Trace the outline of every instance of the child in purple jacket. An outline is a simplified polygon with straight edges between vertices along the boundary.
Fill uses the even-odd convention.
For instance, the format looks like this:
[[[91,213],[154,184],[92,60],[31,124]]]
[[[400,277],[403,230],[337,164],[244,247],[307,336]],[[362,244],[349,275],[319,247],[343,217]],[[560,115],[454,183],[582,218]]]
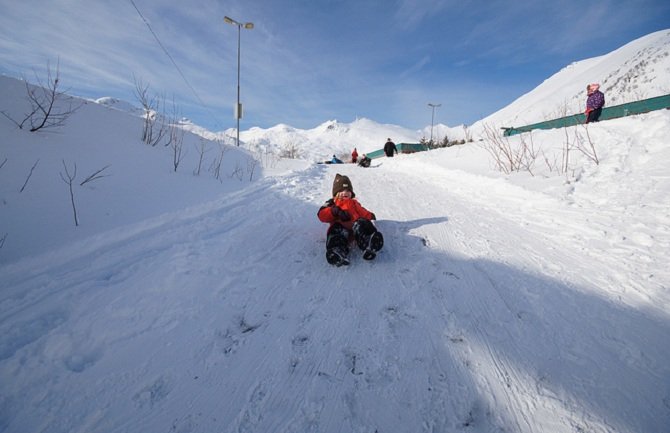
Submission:
[[[598,121],[602,111],[602,107],[604,106],[605,102],[604,94],[599,91],[599,84],[593,84],[587,85],[587,92],[588,96],[587,98],[585,116],[586,114],[586,122],[584,123],[597,122]]]

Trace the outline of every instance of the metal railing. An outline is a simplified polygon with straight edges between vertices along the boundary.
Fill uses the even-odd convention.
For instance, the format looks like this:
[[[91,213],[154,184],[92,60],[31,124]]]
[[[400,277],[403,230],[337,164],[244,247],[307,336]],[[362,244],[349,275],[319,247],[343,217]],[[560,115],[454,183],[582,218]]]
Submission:
[[[603,108],[601,115],[599,120],[608,120],[657,110],[670,108],[670,94],[628,103]],[[510,136],[530,131],[536,129],[552,129],[578,125],[585,123],[586,116],[582,113],[543,122],[536,123],[519,127],[503,127],[504,132],[504,136]]]
[[[426,144],[416,143],[400,143],[395,145],[398,149],[398,153],[412,153],[416,152],[425,151],[429,149]],[[372,152],[365,153],[369,158],[373,159],[385,156],[383,149],[379,149]]]

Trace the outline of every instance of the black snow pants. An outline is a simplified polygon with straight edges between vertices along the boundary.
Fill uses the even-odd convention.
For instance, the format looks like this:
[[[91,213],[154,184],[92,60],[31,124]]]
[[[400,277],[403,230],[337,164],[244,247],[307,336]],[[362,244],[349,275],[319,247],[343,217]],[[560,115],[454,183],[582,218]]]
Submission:
[[[352,236],[360,250],[365,250],[369,245],[371,237],[378,230],[372,222],[364,218],[360,218],[354,222],[351,231],[339,223],[332,224],[327,233],[326,244],[327,250],[338,249],[346,256],[349,251],[349,241]]]

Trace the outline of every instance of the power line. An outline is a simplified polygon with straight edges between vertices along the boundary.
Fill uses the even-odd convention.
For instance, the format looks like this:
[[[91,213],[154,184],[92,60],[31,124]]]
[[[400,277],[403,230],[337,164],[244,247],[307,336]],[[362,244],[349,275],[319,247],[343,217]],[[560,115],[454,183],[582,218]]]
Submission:
[[[155,39],[163,51],[167,56],[178,72],[186,84],[193,94],[201,104],[202,106],[213,118],[216,122],[216,116],[210,110],[204,102],[199,96],[193,87],[189,82],[184,74],[173,58],[154,31],[149,23],[142,14],[133,0],[129,0],[132,5]]]

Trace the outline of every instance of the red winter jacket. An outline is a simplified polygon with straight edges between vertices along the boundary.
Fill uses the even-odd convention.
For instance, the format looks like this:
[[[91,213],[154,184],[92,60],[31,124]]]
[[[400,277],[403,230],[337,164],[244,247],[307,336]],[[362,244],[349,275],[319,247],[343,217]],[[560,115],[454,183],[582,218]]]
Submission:
[[[365,208],[354,198],[348,199],[335,198],[327,201],[325,205],[320,208],[317,214],[320,221],[331,225],[337,222],[341,224],[350,231],[356,219],[363,218],[370,220],[375,220],[376,218],[374,214]],[[343,221],[333,215],[332,210],[335,205],[344,211],[348,212],[351,217],[348,221]]]

